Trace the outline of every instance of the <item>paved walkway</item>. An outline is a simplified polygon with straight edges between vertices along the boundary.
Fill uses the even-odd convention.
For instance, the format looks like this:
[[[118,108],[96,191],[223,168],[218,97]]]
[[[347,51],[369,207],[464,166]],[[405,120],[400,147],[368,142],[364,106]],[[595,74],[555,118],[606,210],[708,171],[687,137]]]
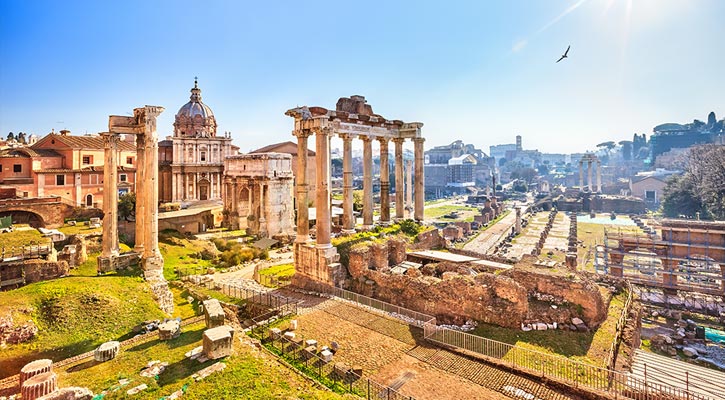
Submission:
[[[665,384],[683,389],[689,389],[692,393],[702,395],[714,399],[725,399],[725,373],[652,353],[641,350],[636,350],[632,367],[632,376],[640,380],[650,383]]]
[[[488,254],[494,247],[505,233],[510,232],[516,220],[516,213],[512,210],[509,214],[489,228],[482,232],[475,238],[463,246],[463,249],[477,252],[483,254]]]

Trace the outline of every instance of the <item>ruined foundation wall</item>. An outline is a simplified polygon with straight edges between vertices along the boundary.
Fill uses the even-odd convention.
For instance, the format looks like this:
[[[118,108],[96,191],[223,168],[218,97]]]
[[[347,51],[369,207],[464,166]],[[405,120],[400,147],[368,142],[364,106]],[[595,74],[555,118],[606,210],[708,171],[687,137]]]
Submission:
[[[446,275],[446,280],[430,276],[411,277],[406,275],[391,275],[368,269],[360,278],[352,280],[351,289],[387,302],[434,316],[442,323],[462,324],[471,319],[517,329],[527,316],[528,302],[526,289],[507,277],[490,274],[479,274],[476,278],[454,274]]]
[[[561,276],[514,268],[501,274],[510,277],[525,288],[530,295],[537,293],[549,295],[562,299],[568,303],[580,305],[582,310],[582,319],[590,328],[594,328],[606,319],[608,306],[603,299],[598,286],[592,280],[576,279],[571,279]]]

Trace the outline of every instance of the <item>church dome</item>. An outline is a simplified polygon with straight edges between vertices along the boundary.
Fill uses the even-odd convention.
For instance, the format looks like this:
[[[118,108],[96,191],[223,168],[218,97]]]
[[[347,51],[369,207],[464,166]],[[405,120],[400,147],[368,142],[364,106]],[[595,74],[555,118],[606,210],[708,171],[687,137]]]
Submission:
[[[190,101],[184,105],[180,108],[176,115],[179,116],[185,116],[193,118],[197,115],[201,115],[203,119],[204,118],[213,117],[213,112],[207,105],[202,102],[201,89],[198,88],[198,83],[195,78],[194,88],[191,89]]]
[[[194,86],[191,90],[190,101],[182,106],[177,113],[175,117],[174,130],[174,135],[180,137],[216,137],[217,124],[213,112],[207,105],[202,102],[201,90],[198,86],[198,82],[195,77]]]

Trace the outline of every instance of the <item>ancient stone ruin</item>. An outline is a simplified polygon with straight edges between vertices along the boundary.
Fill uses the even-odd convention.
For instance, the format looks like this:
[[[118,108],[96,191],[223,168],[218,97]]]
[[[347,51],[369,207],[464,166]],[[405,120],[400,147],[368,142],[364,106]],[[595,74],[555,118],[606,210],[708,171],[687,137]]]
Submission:
[[[161,309],[168,313],[173,312],[173,296],[163,276],[163,268],[164,262],[158,246],[158,135],[156,125],[157,116],[165,110],[161,106],[146,106],[134,109],[134,116],[109,116],[109,132],[103,133],[105,148],[104,181],[104,197],[103,206],[104,210],[102,252],[98,259],[98,269],[99,273],[115,270],[120,265],[128,265],[130,259],[140,259],[145,278],[150,284],[155,297]],[[136,225],[134,252],[119,255],[118,218],[118,193],[117,170],[118,146],[121,134],[135,135],[137,148]]]
[[[424,139],[421,135],[422,122],[405,123],[399,120],[389,120],[373,112],[362,95],[338,99],[335,111],[320,107],[300,107],[288,110],[285,114],[295,119],[293,134],[298,140],[297,207],[297,233],[295,251],[296,278],[305,277],[332,284],[338,283],[338,279],[344,275],[338,261],[339,255],[331,243],[331,222],[329,176],[330,160],[329,138],[333,135],[339,135],[343,140],[343,232],[350,233],[355,231],[353,208],[352,140],[357,137],[363,141],[363,229],[371,228],[373,224],[373,195],[372,140],[380,142],[380,224],[389,224],[391,219],[390,210],[388,157],[389,141],[395,143],[395,182],[403,182],[403,144],[406,139],[414,141],[415,159],[415,197],[414,218],[420,222],[424,217]],[[306,178],[308,138],[315,134],[316,150],[316,244],[311,243],[309,233],[308,187]],[[403,190],[397,190],[395,201],[395,219],[404,219],[404,205]]]

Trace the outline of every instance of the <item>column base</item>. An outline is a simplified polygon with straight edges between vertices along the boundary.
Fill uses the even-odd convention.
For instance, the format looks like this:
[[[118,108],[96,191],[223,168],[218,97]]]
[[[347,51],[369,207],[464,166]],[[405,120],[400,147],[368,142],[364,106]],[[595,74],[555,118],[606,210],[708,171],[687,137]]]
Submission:
[[[326,243],[324,244],[316,244],[315,247],[322,250],[329,249],[333,247],[331,243]]]
[[[311,241],[311,239],[309,235],[296,235],[295,242],[296,243],[307,243]]]
[[[364,224],[361,228],[362,231],[368,231],[372,229],[373,229],[374,225],[370,224],[369,225]]]
[[[135,245],[133,249],[133,251],[139,254],[139,255],[143,255],[144,251],[144,246],[142,245]]]
[[[341,232],[341,234],[346,235],[352,235],[356,233],[357,231],[354,229],[342,229]]]
[[[391,225],[391,221],[390,220],[382,221],[384,220],[379,220],[378,219],[377,224],[382,226],[386,226],[386,227]]]
[[[164,260],[160,254],[154,254],[154,255],[142,257],[141,264],[145,277],[149,275],[156,275],[156,272],[161,272],[161,276],[163,279],[163,272]]]

